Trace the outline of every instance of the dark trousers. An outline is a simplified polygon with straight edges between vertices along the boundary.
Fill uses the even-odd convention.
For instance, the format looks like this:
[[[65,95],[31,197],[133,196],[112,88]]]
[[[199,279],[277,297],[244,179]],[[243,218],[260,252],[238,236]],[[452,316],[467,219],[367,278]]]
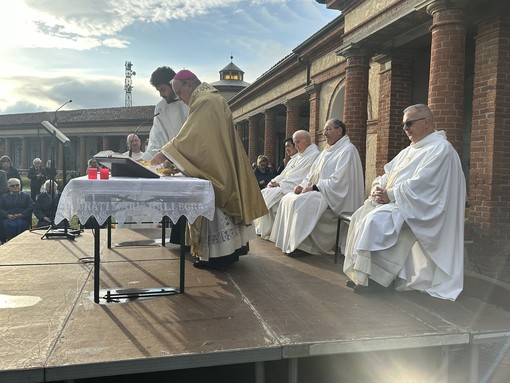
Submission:
[[[0,231],[0,240],[3,242],[7,242],[5,241],[13,238],[24,231],[28,229],[28,222],[24,219],[17,219],[13,220],[7,219],[3,219],[2,223],[2,227]]]

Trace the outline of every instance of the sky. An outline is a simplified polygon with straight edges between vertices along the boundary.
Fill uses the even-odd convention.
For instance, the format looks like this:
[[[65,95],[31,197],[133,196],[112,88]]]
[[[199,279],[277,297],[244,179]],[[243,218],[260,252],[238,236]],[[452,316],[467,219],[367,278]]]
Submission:
[[[170,66],[176,71],[186,68],[193,71],[202,81],[214,82],[219,80],[219,71],[230,63],[231,55],[235,64],[245,72],[244,80],[250,84],[308,38],[341,14],[312,0],[27,0],[14,0],[2,4],[0,15],[0,58],[0,114],[28,113],[55,110],[71,98],[64,110],[117,107],[125,106],[125,61],[131,62],[133,72],[131,101],[133,106],[156,104],[161,98],[149,82],[151,73],[159,66]]]

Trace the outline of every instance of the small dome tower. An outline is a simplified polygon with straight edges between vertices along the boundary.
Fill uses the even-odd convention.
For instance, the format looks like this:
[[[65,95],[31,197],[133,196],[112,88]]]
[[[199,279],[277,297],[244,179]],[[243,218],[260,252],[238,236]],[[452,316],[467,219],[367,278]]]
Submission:
[[[230,55],[231,62],[225,67],[219,71],[220,75],[220,81],[215,82],[210,84],[213,86],[222,94],[227,101],[232,97],[250,84],[243,80],[244,76],[244,72],[232,62],[234,56]]]

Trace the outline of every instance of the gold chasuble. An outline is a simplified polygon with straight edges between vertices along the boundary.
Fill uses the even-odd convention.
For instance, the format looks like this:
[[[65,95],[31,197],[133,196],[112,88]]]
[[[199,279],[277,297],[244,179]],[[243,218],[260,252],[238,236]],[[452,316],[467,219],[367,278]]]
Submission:
[[[176,137],[167,144],[161,150],[185,175],[210,180],[214,189],[216,207],[233,217],[235,224],[251,225],[253,220],[267,214],[267,209],[243,146],[234,125],[231,111],[224,98],[216,89],[206,83],[202,83],[192,93],[189,104],[190,108],[189,116]]]

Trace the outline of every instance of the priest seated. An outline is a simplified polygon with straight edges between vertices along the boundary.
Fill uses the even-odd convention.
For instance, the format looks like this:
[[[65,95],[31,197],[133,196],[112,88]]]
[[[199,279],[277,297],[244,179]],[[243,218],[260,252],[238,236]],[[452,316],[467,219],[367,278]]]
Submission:
[[[381,291],[393,284],[399,290],[417,290],[442,299],[455,300],[463,289],[463,234],[466,193],[465,180],[457,150],[447,141],[445,131],[435,131],[433,115],[427,105],[419,104],[408,107],[404,112],[402,128],[412,143],[384,166],[384,174],[374,180],[370,197],[365,202],[352,216],[347,238],[344,265],[344,272],[350,279],[348,286],[353,287],[355,292],[361,294]]]
[[[283,171],[270,182],[266,188],[261,191],[265,202],[268,209],[268,213],[255,221],[257,231],[261,238],[269,240],[275,217],[281,199],[288,193],[292,193],[294,189],[303,179],[309,171],[312,164],[319,153],[317,146],[311,142],[311,138],[309,132],[304,130],[298,130],[293,135],[292,139],[285,139],[285,149],[290,158]]]
[[[289,254],[298,249],[311,254],[333,254],[337,245],[336,240],[337,215],[345,211],[352,211],[358,208],[362,203],[364,195],[363,172],[359,153],[346,134],[346,126],[340,119],[330,119],[326,123],[323,133],[328,146],[318,155],[305,178],[294,188],[294,192],[285,195],[281,200],[278,208],[270,238],[284,253]]]

